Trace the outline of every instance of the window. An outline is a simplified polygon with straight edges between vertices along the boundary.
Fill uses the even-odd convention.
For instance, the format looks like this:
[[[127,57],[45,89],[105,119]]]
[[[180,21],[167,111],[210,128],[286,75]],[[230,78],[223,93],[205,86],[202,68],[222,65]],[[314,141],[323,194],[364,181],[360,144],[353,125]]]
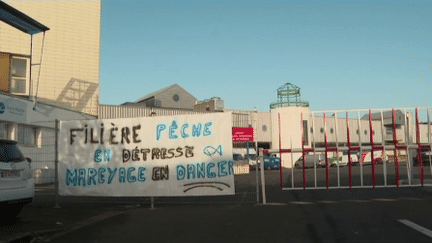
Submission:
[[[11,138],[12,129],[12,125],[7,123],[1,123],[0,126],[0,138],[3,139],[11,139],[12,137]]]
[[[29,92],[28,88],[29,84],[29,60],[28,58],[16,57],[12,57],[11,60],[11,65],[10,92],[13,94],[17,94],[28,95]]]
[[[19,124],[18,129],[17,140],[19,144],[34,146],[38,145],[37,144],[37,128],[32,126],[23,125]]]
[[[0,53],[0,91],[12,94],[21,95],[29,95],[30,77],[30,58],[23,56],[15,56],[11,54],[5,53]]]
[[[308,129],[308,124],[307,120],[304,120],[303,123],[303,129],[304,141],[304,145],[308,145],[308,131],[307,127]]]
[[[173,96],[173,100],[176,102],[178,102],[180,98],[178,94],[176,94]]]

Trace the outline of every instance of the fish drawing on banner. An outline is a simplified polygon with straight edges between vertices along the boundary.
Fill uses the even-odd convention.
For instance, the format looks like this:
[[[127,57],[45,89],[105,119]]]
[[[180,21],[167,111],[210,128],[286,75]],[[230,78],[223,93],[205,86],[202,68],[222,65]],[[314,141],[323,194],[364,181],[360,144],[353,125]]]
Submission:
[[[203,187],[214,188],[220,191],[222,191],[224,190],[222,186],[227,186],[225,187],[230,188],[230,185],[226,183],[220,182],[194,182],[196,183],[192,183],[184,184],[184,187],[188,187],[190,188],[186,188],[183,192],[185,193],[193,189]],[[214,184],[216,185],[211,185]]]
[[[216,148],[212,146],[206,146],[203,151],[205,155],[212,157],[217,153],[218,154],[221,156],[222,156],[222,145],[220,145]]]

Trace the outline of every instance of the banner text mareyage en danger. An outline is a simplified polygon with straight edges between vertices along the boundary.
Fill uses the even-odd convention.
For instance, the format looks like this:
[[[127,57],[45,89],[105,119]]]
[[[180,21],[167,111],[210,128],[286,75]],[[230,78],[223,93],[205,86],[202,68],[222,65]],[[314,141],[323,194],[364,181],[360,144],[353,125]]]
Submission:
[[[184,115],[173,117],[155,117],[120,119],[88,120],[61,122],[60,131],[60,141],[59,178],[61,195],[114,196],[186,196],[209,195],[234,195],[234,178],[232,154],[231,125],[231,118],[230,113],[203,115]]]

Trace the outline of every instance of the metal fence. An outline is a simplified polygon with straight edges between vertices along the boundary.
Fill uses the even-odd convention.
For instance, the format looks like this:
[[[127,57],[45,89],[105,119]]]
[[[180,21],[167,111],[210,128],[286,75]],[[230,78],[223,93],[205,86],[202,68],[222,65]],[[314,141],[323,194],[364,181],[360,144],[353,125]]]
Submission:
[[[55,134],[55,121],[41,121],[28,124],[11,124],[11,130],[8,138],[18,141],[18,146],[25,156],[31,159],[31,166],[35,183],[38,184],[54,183],[55,179],[55,149],[56,145]]]
[[[279,149],[268,151],[280,153],[284,169],[281,168],[281,188],[285,190],[302,189],[334,188],[393,187],[416,186],[432,186],[432,167],[431,163],[432,127],[431,112],[432,108],[402,108],[398,109],[380,109],[337,111],[317,111],[300,113],[298,120],[300,135],[284,136],[280,134],[285,125],[279,114],[279,144],[291,144],[289,148],[280,145]]]

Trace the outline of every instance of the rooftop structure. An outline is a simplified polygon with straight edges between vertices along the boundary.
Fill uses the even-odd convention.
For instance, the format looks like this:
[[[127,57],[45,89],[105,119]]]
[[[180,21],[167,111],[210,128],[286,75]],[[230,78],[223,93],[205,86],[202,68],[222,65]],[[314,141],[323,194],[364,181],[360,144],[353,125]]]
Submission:
[[[271,103],[270,108],[272,109],[278,107],[296,106],[297,107],[309,107],[309,102],[307,101],[302,101],[301,99],[300,88],[297,86],[291,83],[287,83],[277,89],[277,95],[278,99],[277,102],[275,102]]]

